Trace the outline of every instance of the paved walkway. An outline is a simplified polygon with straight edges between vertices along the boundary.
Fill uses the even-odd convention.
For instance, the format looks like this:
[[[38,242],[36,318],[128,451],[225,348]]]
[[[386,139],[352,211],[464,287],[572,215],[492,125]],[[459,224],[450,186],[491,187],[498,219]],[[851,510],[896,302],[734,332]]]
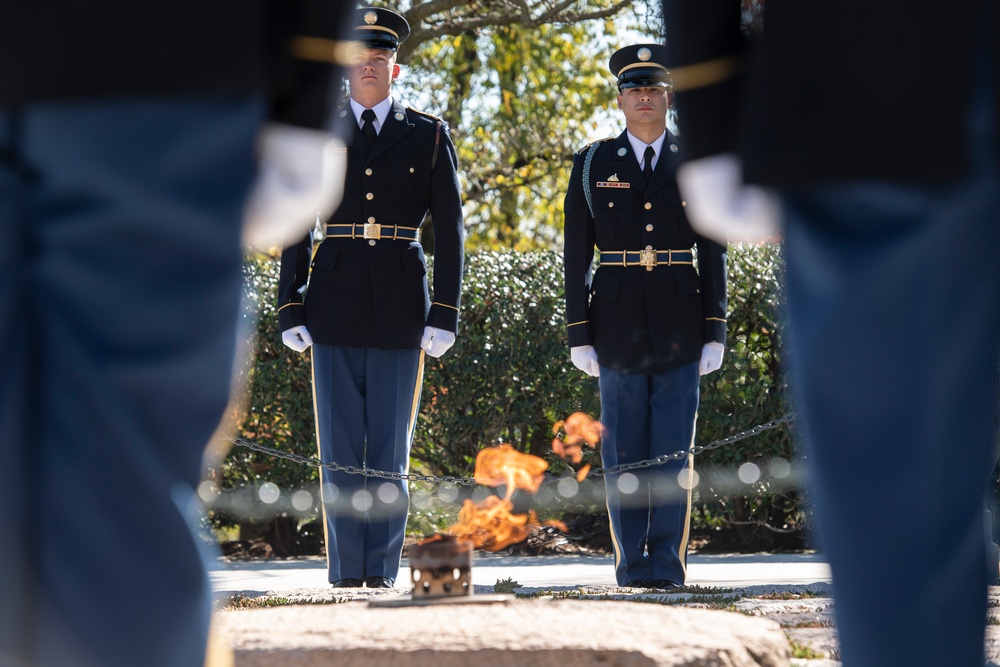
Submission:
[[[830,582],[830,571],[822,555],[811,554],[749,554],[693,555],[689,557],[688,585],[726,588],[765,585],[785,586]],[[526,587],[615,586],[613,557],[545,556],[498,556],[476,552],[473,567],[473,585],[492,586],[499,580],[511,579]],[[279,591],[327,587],[326,566],[324,558],[311,557],[289,560],[247,561],[227,562],[220,559],[209,570],[214,590],[218,593]],[[408,589],[410,578],[408,562],[405,558],[396,585]]]
[[[320,615],[341,613],[343,605],[314,606],[321,603],[352,602],[352,617],[367,609],[364,601],[384,597],[389,599],[410,593],[410,572],[405,558],[395,590],[335,589],[327,584],[325,558],[311,557],[291,560],[216,562],[209,572],[218,602],[224,605],[235,599],[277,600],[282,606],[264,611],[230,611],[219,618],[239,650],[238,665],[267,664],[280,651],[283,660],[306,650],[333,625],[339,627],[344,623],[323,620]],[[714,590],[723,607],[779,622],[786,639],[815,650],[815,657],[836,655],[836,643],[830,615],[829,583],[831,574],[823,556],[816,554],[729,554],[725,555],[694,555],[689,558],[688,586]],[[495,583],[509,579],[518,583],[517,594],[523,598],[517,609],[531,608],[531,596],[539,594],[550,599],[554,593],[566,604],[604,604],[608,600],[676,604],[703,591],[690,588],[680,596],[615,586],[613,557],[578,556],[500,556],[476,552],[472,572],[476,595],[493,594]],[[835,660],[791,660],[792,667],[837,667]],[[659,609],[643,605],[644,610],[651,613],[682,613],[679,607]],[[620,607],[611,607],[612,617],[592,622],[613,623]],[[774,626],[753,635],[755,641],[778,629]],[[326,664],[338,654],[323,654],[316,664]],[[526,664],[540,664],[542,653],[537,653]],[[604,607],[584,607],[591,616]],[[463,613],[463,618],[480,609],[476,605]],[[353,652],[347,664],[359,664]],[[673,656],[677,647],[665,639]],[[696,607],[712,606],[692,599]],[[428,612],[425,608],[420,617],[427,623]],[[342,648],[340,639],[331,644]],[[714,636],[705,641],[722,641]],[[739,621],[747,616],[732,615]]]

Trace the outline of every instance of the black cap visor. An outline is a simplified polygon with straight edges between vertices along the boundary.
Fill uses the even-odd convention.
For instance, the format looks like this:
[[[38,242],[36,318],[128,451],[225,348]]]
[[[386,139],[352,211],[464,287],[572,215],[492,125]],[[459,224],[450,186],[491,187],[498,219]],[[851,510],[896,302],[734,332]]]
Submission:
[[[360,42],[369,48],[396,51],[399,43],[397,37],[390,30],[366,28],[355,30],[354,39]]]
[[[669,87],[667,79],[667,71],[661,67],[657,66],[643,67],[637,67],[627,68],[620,73],[618,81],[618,86],[619,90],[626,88],[647,87]]]

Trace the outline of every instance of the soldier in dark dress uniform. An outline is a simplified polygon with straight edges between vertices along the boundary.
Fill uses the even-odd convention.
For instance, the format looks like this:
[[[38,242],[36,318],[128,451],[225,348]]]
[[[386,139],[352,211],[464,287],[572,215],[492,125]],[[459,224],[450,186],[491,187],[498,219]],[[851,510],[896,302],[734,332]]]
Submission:
[[[609,67],[618,80],[618,104],[624,113],[627,129],[616,138],[597,142],[577,153],[565,202],[565,277],[569,342],[573,361],[581,370],[599,377],[603,425],[602,460],[605,466],[638,461],[691,448],[699,397],[699,375],[717,370],[721,365],[726,334],[726,275],[724,246],[697,235],[687,223],[674,175],[680,154],[680,141],[665,127],[670,95],[662,45],[640,44],[626,47],[613,54]],[[678,476],[686,477],[692,464],[690,456],[648,470],[607,476],[606,485],[618,584],[671,590],[685,581],[691,491],[678,486]],[[595,247],[600,261],[591,281]]]
[[[284,248],[279,290],[279,317],[285,343],[300,352],[312,344],[313,384],[320,456],[340,464],[401,473],[408,470],[410,444],[418,405],[424,353],[439,357],[454,343],[458,320],[464,237],[456,153],[444,121],[400,104],[390,96],[391,84],[400,71],[394,59],[397,46],[410,33],[405,17],[389,9],[364,7],[357,11],[354,34],[368,48],[349,74],[351,98],[339,115],[355,121],[347,147],[348,169],[343,202],[326,222],[324,237],[313,255],[309,237]],[[408,491],[406,482],[322,470],[329,580],[336,586],[392,587],[398,571],[408,510]],[[418,240],[418,229],[429,212],[435,233],[434,302],[429,299],[424,250]]]

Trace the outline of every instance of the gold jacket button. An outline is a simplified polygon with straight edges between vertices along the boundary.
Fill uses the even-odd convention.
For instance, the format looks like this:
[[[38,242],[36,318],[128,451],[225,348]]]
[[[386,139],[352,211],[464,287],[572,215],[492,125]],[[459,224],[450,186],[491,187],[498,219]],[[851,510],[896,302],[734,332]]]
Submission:
[[[608,205],[609,208],[613,208],[614,206],[614,202],[609,202]]]
[[[369,222],[367,223],[375,223],[376,219],[373,217],[369,217],[367,221]]]
[[[365,175],[369,175],[368,176],[372,175],[373,172],[371,168],[366,168],[365,173]]]
[[[652,208],[652,204],[650,202],[646,202],[644,205],[644,207],[646,210],[650,210]]]
[[[366,198],[367,200],[371,200],[374,198],[374,194],[369,192],[369,193],[366,194]]]
[[[413,167],[412,167],[410,168],[409,169],[409,173],[414,173],[414,171],[415,171]]]
[[[647,232],[648,231],[653,231],[654,228],[652,224],[647,224],[645,228]]]
[[[681,204],[682,207],[686,207],[686,201],[682,201]]]
[[[376,245],[376,241],[374,239],[370,239],[368,242],[370,246],[374,246]]]

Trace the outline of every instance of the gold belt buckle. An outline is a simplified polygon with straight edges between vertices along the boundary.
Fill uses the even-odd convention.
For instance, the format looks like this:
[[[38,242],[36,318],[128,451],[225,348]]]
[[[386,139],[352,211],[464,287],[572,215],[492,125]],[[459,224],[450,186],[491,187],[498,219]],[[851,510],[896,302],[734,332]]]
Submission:
[[[644,249],[639,251],[640,258],[639,261],[640,266],[645,267],[647,271],[652,271],[657,264],[656,251],[650,246],[648,246]]]
[[[381,238],[381,223],[364,223],[364,229],[363,238],[378,240]]]

